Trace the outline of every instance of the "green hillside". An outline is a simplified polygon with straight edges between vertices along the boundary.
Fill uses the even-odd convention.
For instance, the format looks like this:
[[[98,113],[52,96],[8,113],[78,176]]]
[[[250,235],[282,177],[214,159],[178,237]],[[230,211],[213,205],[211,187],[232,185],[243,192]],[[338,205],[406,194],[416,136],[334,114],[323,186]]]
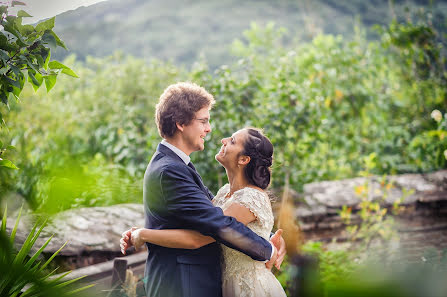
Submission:
[[[189,65],[204,55],[211,66],[231,63],[230,46],[235,38],[243,38],[243,31],[249,28],[252,21],[262,25],[272,21],[288,30],[288,38],[298,37],[305,41],[320,33],[341,34],[348,38],[352,37],[355,25],[359,23],[370,29],[373,24],[388,24],[393,12],[401,18],[405,18],[405,7],[410,6],[413,12],[419,9],[432,9],[434,22],[445,25],[447,10],[447,1],[413,0],[373,0],[369,1],[359,0],[279,0],[275,1],[259,0],[222,0],[218,1],[200,0],[173,0],[169,1],[155,0],[111,0],[64,13],[56,17],[56,31],[78,58],[83,59],[88,55],[97,56],[106,56],[117,50],[140,57],[161,59]],[[68,54],[62,50],[55,54],[58,59]]]

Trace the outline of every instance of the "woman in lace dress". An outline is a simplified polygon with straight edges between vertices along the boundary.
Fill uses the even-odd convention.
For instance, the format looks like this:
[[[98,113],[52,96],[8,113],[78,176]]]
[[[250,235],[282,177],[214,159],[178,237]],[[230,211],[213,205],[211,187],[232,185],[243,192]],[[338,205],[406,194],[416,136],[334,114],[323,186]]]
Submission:
[[[226,170],[229,183],[221,188],[213,200],[213,204],[223,209],[225,215],[232,216],[245,225],[260,236],[268,240],[273,226],[274,220],[270,200],[265,191],[270,182],[271,175],[270,166],[272,165],[273,147],[268,138],[258,129],[249,128],[237,131],[230,137],[222,139],[222,148],[216,156],[216,160],[221,163]],[[280,297],[286,296],[280,284],[270,270],[266,268],[263,262],[256,261],[242,253],[222,245],[223,258],[222,267],[222,288],[224,297],[259,297],[263,296]],[[148,242],[162,246],[173,248],[198,248],[214,241],[214,239],[192,230],[156,230],[139,228],[132,231],[131,238],[132,244],[137,248]]]

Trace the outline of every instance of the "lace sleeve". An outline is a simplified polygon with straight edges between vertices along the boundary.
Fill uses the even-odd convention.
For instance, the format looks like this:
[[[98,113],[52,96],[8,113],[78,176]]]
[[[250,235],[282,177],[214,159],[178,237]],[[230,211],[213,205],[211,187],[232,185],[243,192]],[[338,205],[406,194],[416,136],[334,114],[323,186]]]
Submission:
[[[270,225],[273,218],[272,210],[270,200],[266,194],[258,190],[251,188],[245,188],[241,190],[234,193],[234,201],[242,205],[250,210],[255,216],[260,223],[264,226]]]

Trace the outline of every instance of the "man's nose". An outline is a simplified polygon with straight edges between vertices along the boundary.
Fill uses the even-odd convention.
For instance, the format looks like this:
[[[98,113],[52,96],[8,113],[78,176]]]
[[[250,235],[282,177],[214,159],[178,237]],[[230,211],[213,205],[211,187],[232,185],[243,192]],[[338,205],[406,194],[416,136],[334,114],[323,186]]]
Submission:
[[[205,129],[207,129],[205,131],[206,133],[210,133],[212,130],[211,124],[209,122],[208,124]]]

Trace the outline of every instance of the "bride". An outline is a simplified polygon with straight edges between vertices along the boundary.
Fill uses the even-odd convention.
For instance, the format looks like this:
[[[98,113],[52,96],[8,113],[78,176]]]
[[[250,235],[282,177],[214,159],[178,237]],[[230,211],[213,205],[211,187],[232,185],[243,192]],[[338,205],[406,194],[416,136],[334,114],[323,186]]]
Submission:
[[[268,240],[273,226],[274,220],[270,200],[265,191],[270,182],[271,176],[270,166],[272,165],[273,147],[270,141],[259,129],[248,128],[237,131],[230,137],[222,139],[222,147],[215,158],[225,168],[229,183],[222,187],[212,201],[214,205],[222,208],[224,214],[235,218],[260,236]],[[222,288],[224,297],[250,297],[263,296],[282,297],[286,295],[279,282],[263,262],[255,261],[245,254],[222,245]],[[140,228],[132,228],[130,242],[138,249],[146,242],[170,248],[196,249],[215,241],[212,237],[205,236],[196,231],[191,230],[169,229],[159,230]],[[121,245],[123,254],[128,247],[126,243],[130,238],[121,238]]]

